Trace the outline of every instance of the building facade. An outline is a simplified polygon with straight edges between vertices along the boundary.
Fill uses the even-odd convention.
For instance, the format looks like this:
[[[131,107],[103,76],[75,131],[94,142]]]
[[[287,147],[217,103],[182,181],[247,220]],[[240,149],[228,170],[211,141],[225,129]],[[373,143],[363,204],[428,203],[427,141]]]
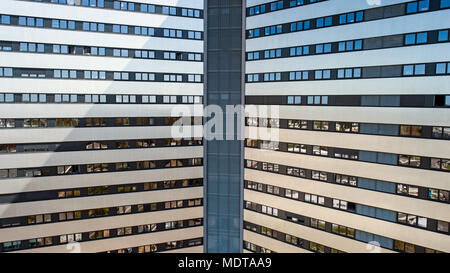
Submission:
[[[449,222],[450,134],[449,28],[450,0],[405,1],[399,0],[365,1],[332,0],[316,1],[309,0],[279,1],[248,0],[246,14],[246,81],[245,92],[247,105],[262,107],[269,105],[279,106],[279,118],[262,114],[247,117],[247,131],[257,126],[277,131],[280,141],[274,142],[263,137],[247,139],[245,151],[244,230],[244,247],[246,252],[408,252],[450,252]]]
[[[393,252],[422,253],[449,252],[450,152],[450,62],[449,58],[450,0],[283,0],[279,1],[257,0],[142,0],[124,1],[102,0],[2,0],[0,12],[0,252],[263,252],[333,253],[344,252]],[[248,113],[242,126],[232,112],[236,127],[202,131],[204,125],[212,118],[203,106],[242,106],[260,111]],[[239,138],[238,128],[245,130],[245,142]],[[255,129],[270,132],[255,136],[250,132]],[[278,112],[265,112],[265,107],[273,107]]]
[[[202,126],[203,82],[203,1],[147,0],[123,1],[101,0],[38,0],[20,1],[4,0],[0,6],[0,181],[0,252],[203,252],[203,147],[201,130]],[[175,139],[172,130],[184,128],[181,139]],[[189,110],[180,114],[178,107]]]

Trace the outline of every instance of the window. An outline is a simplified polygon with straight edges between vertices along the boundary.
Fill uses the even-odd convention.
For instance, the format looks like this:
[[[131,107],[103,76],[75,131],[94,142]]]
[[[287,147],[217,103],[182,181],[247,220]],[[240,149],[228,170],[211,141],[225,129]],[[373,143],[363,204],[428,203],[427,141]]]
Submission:
[[[431,161],[431,169],[439,169],[449,171],[450,169],[450,160],[444,159],[440,159],[432,158]]]
[[[417,126],[401,125],[400,128],[400,135],[404,136],[408,136],[421,137],[422,135],[422,126]]]
[[[418,187],[406,185],[400,184],[398,184],[397,187],[397,193],[399,194],[413,196],[418,197],[419,190]]]
[[[421,159],[420,157],[416,156],[403,155],[399,155],[398,160],[398,165],[403,166],[420,167]]]
[[[442,221],[438,221],[438,224],[437,229],[439,232],[448,233],[449,231],[449,223],[447,222]]]
[[[425,75],[425,64],[418,64],[414,65],[404,65],[403,68],[403,74],[404,76],[419,75]]]
[[[449,31],[447,30],[442,30],[444,31],[439,31],[438,34],[438,40],[439,42],[448,41],[449,39]]]
[[[1,15],[1,23],[4,24],[10,24],[10,16],[6,15]]]

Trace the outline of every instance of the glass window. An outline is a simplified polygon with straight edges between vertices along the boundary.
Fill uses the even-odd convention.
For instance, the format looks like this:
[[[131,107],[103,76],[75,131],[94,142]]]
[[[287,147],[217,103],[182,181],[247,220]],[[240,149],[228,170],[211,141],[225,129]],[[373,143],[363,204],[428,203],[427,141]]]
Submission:
[[[405,37],[405,45],[408,45],[415,44],[416,38],[416,34],[407,34]]]
[[[403,75],[406,76],[413,75],[414,66],[412,65],[405,65],[403,68]]]
[[[429,0],[421,0],[423,1],[419,1],[418,10],[419,12],[426,11],[429,9]]]
[[[423,33],[418,33],[417,36],[417,42],[418,44],[422,44],[427,42],[427,33],[425,32]]]
[[[318,18],[320,19],[317,19],[316,23],[316,27],[319,28],[324,26],[324,19],[322,18]]]
[[[443,30],[445,31],[439,31],[438,37],[438,41],[448,41],[449,37],[449,31],[447,30]],[[450,0],[449,1],[450,3]]]
[[[425,75],[425,64],[421,64],[419,65],[415,65],[415,68],[414,75]]]
[[[436,66],[436,74],[445,74],[447,69],[446,68],[447,64],[445,63],[438,63]]]
[[[441,3],[440,8],[446,8],[450,7],[450,0],[441,0]]]
[[[1,15],[1,23],[4,24],[10,24],[10,16],[6,15]]]
[[[418,5],[417,2],[412,2],[414,3],[408,3],[407,6],[407,14],[412,13],[416,13],[418,9]]]

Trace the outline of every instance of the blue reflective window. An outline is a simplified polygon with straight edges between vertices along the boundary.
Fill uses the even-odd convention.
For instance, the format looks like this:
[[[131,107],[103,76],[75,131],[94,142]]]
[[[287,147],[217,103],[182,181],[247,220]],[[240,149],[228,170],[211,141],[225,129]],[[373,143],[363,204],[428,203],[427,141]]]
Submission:
[[[339,20],[339,24],[344,24],[348,21],[346,20],[347,18],[345,14],[344,14],[342,15],[340,15]]]
[[[320,45],[316,45],[316,54],[320,54],[323,53],[323,46],[321,43]]]
[[[2,15],[1,18],[1,23],[4,24],[10,24],[10,16],[6,15]]]
[[[36,44],[34,43],[29,43],[28,47],[28,51],[31,52],[36,52]]]
[[[415,69],[414,74],[417,75],[424,75],[425,73],[425,64],[421,64],[419,65],[415,65]]]
[[[416,36],[416,34],[407,34],[405,37],[405,45],[410,45],[415,44]]]
[[[450,0],[441,0],[441,3],[440,8],[446,8],[450,7]]]
[[[436,65],[436,74],[445,74],[446,72],[446,63],[440,63]]]
[[[423,1],[419,1],[418,10],[420,12],[429,10],[429,0],[421,0]]]
[[[405,65],[403,68],[403,75],[407,76],[412,75],[413,75],[414,66],[412,65]]]
[[[35,19],[31,17],[27,18],[27,26],[35,26]]]
[[[449,31],[447,30],[443,31],[439,31],[438,36],[438,41],[448,41],[449,37]],[[450,3],[450,0],[449,1]]]
[[[339,42],[338,47],[338,51],[345,51],[345,42]]]
[[[352,51],[353,49],[353,41],[349,41],[347,42],[346,43],[346,50],[348,51]]]
[[[90,30],[93,31],[97,31],[97,23],[90,23]]]
[[[276,9],[276,3],[271,3],[271,11],[277,10]]]
[[[143,12],[147,12],[148,11],[148,7],[147,4],[141,4],[140,7],[140,11]]]
[[[332,17],[326,17],[325,20],[325,26],[331,26],[332,24]]]
[[[305,21],[303,24],[303,26],[305,30],[310,29],[310,21]]]
[[[283,1],[279,1],[277,4],[277,8],[279,9],[283,9]]]
[[[331,44],[325,44],[324,47],[324,53],[330,53],[331,51]]]
[[[407,14],[412,13],[416,13],[418,10],[418,6],[417,2],[412,2],[414,3],[408,3],[407,6],[407,10],[406,12]]]
[[[282,33],[282,25],[278,25],[277,28],[277,33]]]
[[[291,32],[296,31],[296,27],[298,25],[295,23],[291,23],[290,30]]]
[[[118,25],[113,25],[113,32],[116,33],[120,33],[120,26]]]
[[[316,27],[319,28],[324,26],[324,19],[322,18],[318,18],[320,19],[317,19],[316,23]]]
[[[355,41],[355,50],[361,50],[362,48],[362,40],[359,40]]]
[[[309,53],[309,46],[304,46],[303,49],[303,55],[308,55]]]
[[[315,79],[322,79],[322,72],[320,69],[319,71],[315,71]]]
[[[44,49],[44,45],[42,44],[38,44],[37,47],[37,51],[41,53],[45,51]]]
[[[290,56],[295,56],[296,54],[296,49],[294,48],[290,48]]]
[[[355,15],[354,13],[351,13],[347,14],[347,22],[349,23],[353,23],[355,20]]]
[[[358,22],[363,21],[364,17],[363,19],[363,14],[365,14],[361,11],[359,12],[357,12],[356,15],[356,21]]]
[[[427,41],[427,33],[425,32],[423,33],[418,33],[417,36],[417,44],[419,44],[426,43]]]
[[[28,48],[27,43],[20,43],[20,51],[25,52],[29,49]]]
[[[352,78],[352,76],[353,70],[351,69],[345,69],[345,78]]]
[[[26,17],[19,17],[19,25],[26,26]]]
[[[290,72],[289,76],[289,80],[295,80],[295,72]],[[293,98],[291,97],[288,98],[292,98],[292,102],[290,103],[288,101],[288,105],[289,104],[293,104]]]
[[[53,53],[60,53],[60,45],[53,45]]]

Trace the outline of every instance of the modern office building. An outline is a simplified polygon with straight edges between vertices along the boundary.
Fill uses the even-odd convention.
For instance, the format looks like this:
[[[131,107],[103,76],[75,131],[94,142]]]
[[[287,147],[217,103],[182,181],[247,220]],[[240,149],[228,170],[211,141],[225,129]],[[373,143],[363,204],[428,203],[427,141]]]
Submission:
[[[176,0],[137,0],[131,1],[93,0],[34,0],[24,1],[1,0],[0,8],[0,252],[203,252],[203,148],[202,144],[203,64],[203,1]],[[172,129],[184,129],[182,139],[173,139]],[[179,106],[191,111],[180,117]]]
[[[256,0],[143,0],[123,1],[101,0],[3,0],[0,6],[0,252],[264,252],[332,253],[345,252],[450,252],[449,214],[450,190],[450,61],[449,56],[450,0],[286,0],[278,1]],[[228,112],[225,117],[233,116],[236,125],[221,128],[208,126],[213,117],[203,106],[238,106],[243,104],[249,110],[244,124],[239,125],[239,114]],[[239,139],[239,128],[245,131],[246,140]]]
[[[247,130],[256,127],[268,127],[279,134],[279,141],[275,142],[263,137],[247,139],[245,151],[246,167],[245,172],[244,249],[253,252],[408,252],[450,252],[449,224],[450,158],[450,61],[449,57],[450,0],[405,1],[401,0],[323,0],[268,1],[248,0],[246,6],[246,104],[259,106],[279,105],[279,118],[261,114],[249,116],[247,120]]]

